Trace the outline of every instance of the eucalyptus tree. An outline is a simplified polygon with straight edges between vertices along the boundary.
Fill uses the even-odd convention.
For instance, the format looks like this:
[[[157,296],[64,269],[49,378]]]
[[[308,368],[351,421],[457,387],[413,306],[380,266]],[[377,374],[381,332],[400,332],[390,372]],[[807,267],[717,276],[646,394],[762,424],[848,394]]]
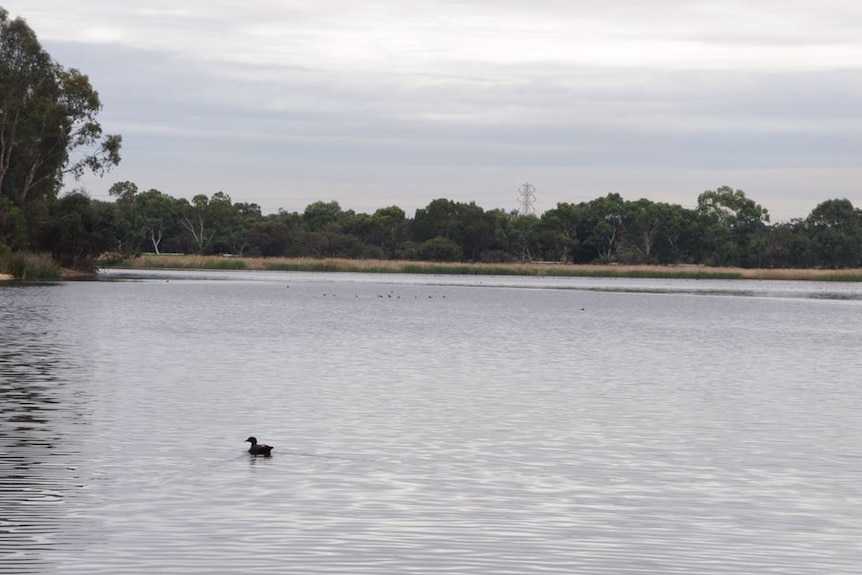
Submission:
[[[634,255],[633,259],[640,263],[651,263],[655,261],[654,249],[658,239],[663,222],[663,212],[662,205],[647,199],[641,199],[634,202],[625,202],[624,221],[627,232],[626,237],[627,243]]]
[[[119,251],[137,253],[144,245],[158,255],[162,241],[170,234],[177,235],[181,212],[184,204],[176,199],[153,188],[141,193],[134,182],[124,181],[113,184],[108,194],[116,198],[118,222],[118,237]],[[177,238],[172,238],[175,244]]]
[[[302,217],[307,230],[313,232],[323,232],[328,230],[332,231],[334,227],[338,225],[344,213],[340,205],[337,201],[318,201],[308,205],[303,213]]]
[[[585,204],[574,204],[566,202],[559,202],[554,208],[543,213],[540,219],[540,243],[543,249],[543,258],[556,260],[566,263],[574,261],[579,253],[581,244],[580,240],[585,228]]]
[[[376,210],[371,217],[371,234],[370,243],[379,246],[384,249],[388,257],[396,257],[403,255],[402,250],[408,231],[408,222],[405,211],[397,206],[393,205]]]
[[[617,252],[623,240],[625,232],[625,202],[620,194],[612,193],[602,197],[589,201],[585,210],[588,232],[584,242],[584,247],[593,252],[600,262],[609,263],[616,261]]]
[[[75,267],[89,267],[93,258],[100,254],[114,249],[116,240],[116,220],[117,207],[115,203],[92,200],[85,192],[75,190],[64,195],[51,205],[39,249],[50,253],[63,265]]]
[[[533,214],[519,216],[517,211],[507,213],[502,209],[485,210],[484,217],[490,231],[490,243],[481,255],[481,259],[486,262],[501,263],[521,260],[523,261],[532,259],[531,247],[535,246],[534,237],[528,237],[529,224],[538,224],[538,218]],[[518,221],[523,218],[523,222]]]
[[[15,205],[12,201],[4,196],[0,195],[0,246],[4,246],[15,251],[25,249],[28,245],[27,223],[24,214],[19,207]]]
[[[136,214],[138,224],[146,236],[146,240],[154,253],[159,254],[162,241],[168,233],[178,231],[179,219],[179,209],[180,203],[173,197],[163,193],[157,189],[150,189],[145,192],[138,194],[135,203]]]
[[[121,136],[105,135],[97,118],[102,106],[98,94],[91,85],[87,76],[75,69],[66,69],[54,60],[42,47],[33,31],[22,18],[11,19],[7,10],[0,8],[0,192],[27,214],[33,205],[56,198],[65,175],[79,177],[88,171],[101,175],[120,162]]]
[[[438,198],[433,200],[424,208],[417,209],[410,227],[410,233],[411,239],[417,242],[422,242],[437,237],[443,237],[454,241],[458,217],[458,206],[456,202],[443,198]]]
[[[480,260],[484,252],[492,247],[495,239],[495,224],[496,218],[493,213],[487,213],[474,202],[464,203],[442,198],[431,201],[425,208],[417,209],[410,228],[410,236],[413,241],[420,243],[436,238],[446,238],[460,247],[460,258],[471,260]],[[453,255],[453,250],[446,248],[434,253]],[[443,242],[435,247],[444,246]]]
[[[817,266],[839,268],[862,267],[862,210],[856,209],[848,199],[831,199],[821,203],[812,210],[806,221],[814,247]]]
[[[202,254],[225,253],[240,255],[249,247],[251,223],[260,217],[260,207],[256,204],[233,204],[229,195],[220,191],[209,197],[201,193],[193,197],[191,202],[179,199],[179,225],[191,234],[196,252]]]
[[[113,184],[108,191],[109,195],[115,198],[117,218],[116,252],[125,253],[138,253],[144,240],[145,233],[139,222],[136,203],[139,190],[137,185],[130,181],[121,181]]]
[[[517,259],[524,261],[531,261],[539,255],[539,241],[541,222],[539,218],[534,214],[519,214],[515,213],[510,215],[510,220],[508,228],[508,246],[507,251]]]
[[[701,219],[702,228],[700,233],[710,254],[709,259],[714,263],[726,265],[746,265],[751,262],[755,235],[763,231],[769,219],[769,212],[759,204],[748,198],[742,190],[735,190],[727,185],[713,190],[707,190],[699,195],[697,201],[697,212]]]
[[[318,201],[308,205],[302,215],[303,229],[301,235],[302,250],[305,254],[317,257],[353,257],[363,252],[361,242],[355,237],[351,237],[345,230],[350,227],[356,215],[352,210],[343,210],[337,201]]]
[[[190,202],[184,199],[180,199],[181,209],[180,223],[182,227],[191,234],[196,253],[204,254],[212,239],[215,234],[215,230],[210,215],[210,199],[204,194],[196,194]]]
[[[692,235],[691,230],[695,217],[694,213],[678,205],[642,199],[625,203],[624,218],[626,252],[632,262],[645,263],[680,263],[691,260],[691,245]]]
[[[481,261],[484,253],[491,248],[495,235],[493,216],[493,212],[486,212],[474,202],[456,204],[456,216],[452,230],[452,240],[461,245],[464,258],[471,261]]]
[[[692,263],[699,262],[697,232],[697,216],[695,211],[676,204],[656,204],[660,211],[661,223],[654,250],[655,257],[659,263],[669,264],[674,263]]]
[[[249,243],[250,245],[249,254],[253,256],[272,257],[280,257],[286,255],[288,243],[288,227],[275,216],[268,216],[251,224],[249,231]]]

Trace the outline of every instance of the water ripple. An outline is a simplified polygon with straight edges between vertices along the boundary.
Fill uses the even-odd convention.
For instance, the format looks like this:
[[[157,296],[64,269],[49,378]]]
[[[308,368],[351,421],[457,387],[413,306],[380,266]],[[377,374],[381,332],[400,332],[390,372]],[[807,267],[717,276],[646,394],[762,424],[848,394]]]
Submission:
[[[862,563],[862,458],[858,456],[862,308],[853,301],[754,297],[710,298],[663,294],[443,286],[385,280],[402,298],[377,298],[382,285],[372,281],[282,284],[272,281],[201,281],[173,278],[169,281],[107,282],[0,290],[0,574],[260,573],[359,574],[410,573],[756,574],[849,575]],[[273,458],[250,458],[241,441],[251,433],[276,445]]]

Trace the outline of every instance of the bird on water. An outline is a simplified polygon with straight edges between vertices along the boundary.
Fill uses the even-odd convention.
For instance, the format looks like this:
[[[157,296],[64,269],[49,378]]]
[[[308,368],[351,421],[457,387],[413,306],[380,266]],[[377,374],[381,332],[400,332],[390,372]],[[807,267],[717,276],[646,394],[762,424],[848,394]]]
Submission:
[[[261,455],[268,457],[271,455],[270,451],[274,448],[268,445],[262,444],[258,444],[256,437],[251,436],[245,441],[251,443],[250,447],[248,451],[251,454],[256,456]]]

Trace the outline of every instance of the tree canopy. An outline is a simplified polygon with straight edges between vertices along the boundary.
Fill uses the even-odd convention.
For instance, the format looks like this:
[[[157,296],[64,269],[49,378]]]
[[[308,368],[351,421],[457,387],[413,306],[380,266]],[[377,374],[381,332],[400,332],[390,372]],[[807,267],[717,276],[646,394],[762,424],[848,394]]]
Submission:
[[[488,262],[547,261],[567,263],[696,264],[753,267],[814,267],[845,268],[862,266],[862,212],[845,199],[828,200],[818,205],[807,218],[774,225],[748,218],[741,225],[739,216],[717,218],[712,212],[643,199],[630,201],[615,193],[578,203],[563,202],[539,216],[482,208],[473,203],[437,198],[410,218],[397,206],[382,207],[369,214],[343,210],[337,201],[315,201],[302,212],[263,215],[257,205],[233,201],[225,192],[195,196],[191,201],[151,189],[141,192],[133,182],[117,182],[110,188],[114,201],[93,200],[77,191],[52,202],[45,238],[39,246],[62,259],[73,249],[75,258],[94,257],[106,251],[127,257],[146,252],[225,254],[265,257],[326,257]],[[732,192],[740,206],[757,206],[740,189]],[[3,242],[13,246],[16,224],[7,222]],[[756,208],[762,219],[765,209]],[[16,220],[11,211],[6,220]]]
[[[7,11],[0,6],[0,194],[25,214],[46,209],[45,204],[56,197],[66,174],[77,178],[89,171],[101,175],[120,162],[121,135],[104,135],[97,117],[102,107],[98,94],[90,84],[88,77],[75,69],[67,69],[53,60],[40,44],[36,35],[22,18],[11,19]],[[29,238],[38,237],[39,230],[32,227],[37,218],[29,217]]]

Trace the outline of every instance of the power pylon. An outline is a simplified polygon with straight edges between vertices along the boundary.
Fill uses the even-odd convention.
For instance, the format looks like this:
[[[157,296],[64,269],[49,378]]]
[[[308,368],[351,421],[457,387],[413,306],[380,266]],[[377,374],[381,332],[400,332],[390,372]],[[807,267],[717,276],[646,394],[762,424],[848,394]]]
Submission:
[[[523,183],[518,190],[518,200],[520,207],[518,211],[519,215],[531,215],[535,214],[534,203],[536,199],[535,192],[535,187],[529,183]],[[522,261],[532,261],[532,257],[528,244],[525,239],[522,249]]]
[[[528,215],[536,213],[533,205],[536,199],[535,192],[535,187],[529,183],[523,183],[518,190],[518,200],[520,207],[518,212],[522,215]]]

